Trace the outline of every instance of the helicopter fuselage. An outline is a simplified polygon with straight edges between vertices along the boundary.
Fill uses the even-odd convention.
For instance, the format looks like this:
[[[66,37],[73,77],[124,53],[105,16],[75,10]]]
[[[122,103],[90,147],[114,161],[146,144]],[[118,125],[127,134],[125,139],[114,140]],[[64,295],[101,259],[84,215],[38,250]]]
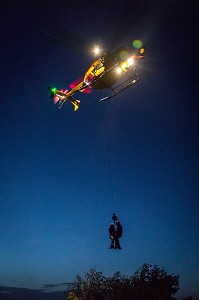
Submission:
[[[132,49],[132,47],[127,48],[119,48],[114,51],[106,53],[99,58],[94,61],[87,70],[82,81],[74,87],[69,91],[67,90],[65,91],[59,90],[54,87],[49,87],[48,90],[50,93],[52,99],[54,96],[54,103],[59,102],[59,108],[61,108],[67,99],[74,105],[75,112],[79,107],[80,101],[73,98],[73,95],[78,92],[83,92],[88,88],[97,89],[95,90],[112,89],[112,95],[105,97],[99,101],[109,100],[133,85],[138,81],[140,77],[138,72],[136,71],[137,67],[137,62],[144,57],[145,46],[138,49]]]
[[[122,78],[124,74],[131,70],[135,69],[133,64],[138,56],[134,53],[126,48],[120,48],[112,52],[104,54],[102,57],[93,62],[86,72],[83,80],[86,84],[94,89],[100,90],[102,89],[106,89],[110,88]],[[131,64],[130,62],[131,59]]]

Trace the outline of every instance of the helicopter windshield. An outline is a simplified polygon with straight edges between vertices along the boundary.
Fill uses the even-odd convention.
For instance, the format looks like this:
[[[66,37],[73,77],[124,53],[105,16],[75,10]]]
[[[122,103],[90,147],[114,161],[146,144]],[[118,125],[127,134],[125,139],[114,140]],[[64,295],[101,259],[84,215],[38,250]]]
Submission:
[[[103,65],[101,61],[100,63],[99,63],[93,68],[92,72],[95,73],[100,69],[104,66]]]

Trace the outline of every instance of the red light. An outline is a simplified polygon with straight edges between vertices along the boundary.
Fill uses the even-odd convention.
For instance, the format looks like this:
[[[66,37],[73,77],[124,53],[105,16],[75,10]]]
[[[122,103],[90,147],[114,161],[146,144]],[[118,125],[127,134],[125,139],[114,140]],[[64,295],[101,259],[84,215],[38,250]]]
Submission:
[[[75,88],[79,83],[83,81],[83,78],[81,78],[77,79],[77,80],[73,82],[69,85],[71,89]],[[91,89],[89,88],[84,88],[86,89],[82,90],[83,93],[90,94],[91,93]]]

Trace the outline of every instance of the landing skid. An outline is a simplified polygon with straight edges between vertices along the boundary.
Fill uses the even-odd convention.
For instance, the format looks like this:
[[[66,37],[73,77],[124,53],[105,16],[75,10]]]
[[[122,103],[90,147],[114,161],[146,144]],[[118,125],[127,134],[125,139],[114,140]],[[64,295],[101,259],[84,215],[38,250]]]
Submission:
[[[137,74],[136,73],[136,78],[134,75],[134,79],[130,78],[127,79],[120,84],[113,88],[111,88],[112,90],[112,95],[105,97],[101,99],[100,98],[100,102],[102,102],[110,99],[114,97],[127,89],[137,83],[140,78],[141,77]]]

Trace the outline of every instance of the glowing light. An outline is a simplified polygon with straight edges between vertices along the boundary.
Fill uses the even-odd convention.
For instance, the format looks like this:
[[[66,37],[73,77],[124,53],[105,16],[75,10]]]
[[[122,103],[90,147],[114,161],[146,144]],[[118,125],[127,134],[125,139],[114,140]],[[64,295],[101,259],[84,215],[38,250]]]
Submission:
[[[128,65],[132,65],[134,62],[132,57],[128,59]]]
[[[55,104],[59,101],[59,97],[57,96],[55,96],[54,99],[54,104]]]
[[[91,94],[92,90],[91,87],[87,87],[82,90],[79,91],[86,94]]]
[[[99,46],[95,46],[95,48],[93,50],[94,54],[97,55],[101,52],[101,50]]]
[[[79,78],[73,82],[69,85],[72,90],[74,88],[83,81],[83,78],[81,77]],[[79,91],[87,94],[89,94],[91,93],[91,89],[90,88],[86,88],[82,90]]]
[[[71,89],[75,88],[77,86],[73,83],[71,83],[70,86]]]
[[[122,71],[122,68],[120,67],[119,66],[116,70],[119,75]]]
[[[143,45],[141,40],[135,39],[137,40],[134,40],[132,44],[133,44],[133,45],[136,49],[140,49],[142,46]]]
[[[54,93],[56,92],[56,88],[54,86],[52,89],[51,87],[51,92]]]
[[[123,71],[126,71],[127,66],[128,68],[128,64],[129,63],[125,62],[123,63],[122,63],[121,67]]]
[[[72,89],[76,87],[79,83],[83,81],[83,78],[82,77],[78,78],[68,86]]]
[[[139,52],[141,53],[139,54],[143,54],[145,51],[146,50],[142,47]]]

